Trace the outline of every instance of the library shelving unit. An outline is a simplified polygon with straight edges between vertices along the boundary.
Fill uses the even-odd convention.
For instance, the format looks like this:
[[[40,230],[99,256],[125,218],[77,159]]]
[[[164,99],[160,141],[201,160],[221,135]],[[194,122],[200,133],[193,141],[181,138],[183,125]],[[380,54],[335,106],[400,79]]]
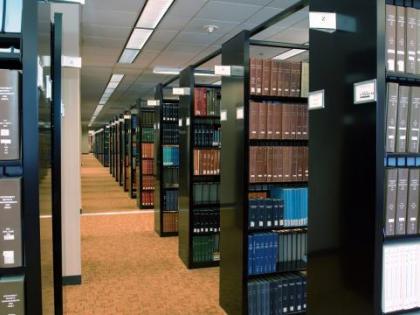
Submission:
[[[138,143],[137,145],[138,137],[137,132],[138,124],[138,120],[137,109],[132,109],[131,114],[130,127],[128,131],[129,133],[129,142],[128,146],[129,154],[130,167],[129,184],[129,194],[130,198],[136,198],[137,188],[137,171],[138,149]]]
[[[112,119],[109,123],[109,151],[110,159],[109,168],[110,174],[114,177],[116,176],[115,163],[115,147],[116,143],[115,138],[115,121],[113,120]]]
[[[213,156],[220,154],[220,144],[205,146],[197,142],[200,137],[199,131],[202,124],[208,124],[215,128],[220,128],[220,113],[215,111],[211,112],[207,111],[199,113],[196,112],[199,89],[204,89],[208,91],[217,91],[213,94],[220,92],[220,87],[212,85],[200,85],[195,83],[194,68],[190,66],[183,70],[180,75],[179,82],[180,87],[189,89],[189,95],[180,95],[179,106],[179,116],[180,121],[179,144],[180,160],[179,177],[179,255],[187,268],[201,268],[218,266],[220,261],[219,242],[219,221],[217,227],[205,230],[197,229],[197,219],[204,211],[220,213],[219,192],[220,177],[219,172],[219,159]],[[207,155],[198,157],[197,153],[208,152]],[[213,160],[209,161],[210,154]],[[220,103],[220,97],[216,100]]]
[[[117,130],[117,156],[118,154],[117,166],[118,170],[117,171],[118,176],[117,181],[121,187],[123,187],[124,181],[125,170],[124,165],[124,158],[125,160],[124,151],[125,142],[124,125],[124,114],[120,114],[117,119],[118,119]]]
[[[98,160],[104,167],[108,167],[109,159],[109,127],[107,126],[105,127],[100,129],[95,132],[94,139],[94,154],[95,156]]]
[[[155,210],[154,219],[155,230],[161,237],[178,236],[178,199],[179,183],[178,179],[179,175],[179,153],[178,159],[174,161],[165,157],[168,153],[179,149],[179,129],[178,114],[179,100],[166,98],[164,96],[163,85],[157,85],[155,99],[160,103],[156,109],[155,116],[156,131],[155,136],[155,167],[156,174],[154,208]]]
[[[109,125],[107,125],[104,127],[103,140],[103,166],[105,167],[109,167],[110,159],[110,130]]]
[[[265,78],[267,73],[255,73],[251,47],[272,47],[308,50],[308,46],[253,40],[254,31],[243,31],[222,45],[222,65],[230,67],[236,66],[244,71],[241,75],[222,76],[222,89],[221,128],[222,132],[221,177],[221,229],[220,304],[228,314],[258,314],[250,308],[258,304],[258,286],[267,284],[272,291],[272,283],[278,281],[285,283],[291,279],[296,287],[303,288],[306,265],[305,248],[307,229],[307,173],[305,167],[305,154],[307,154],[307,114],[307,97],[303,97],[294,84],[302,84],[301,77],[293,80],[293,76],[274,76],[275,80]],[[302,290],[300,297],[301,304],[285,306],[287,311],[274,302],[268,307],[277,314],[305,314]],[[274,18],[277,22],[306,7],[304,1],[293,6]],[[269,59],[261,62],[261,67],[267,67],[271,71],[274,61]],[[276,248],[271,255],[258,250],[267,246]],[[286,69],[287,62],[281,62],[273,69]],[[286,248],[295,253],[289,257],[284,252]],[[280,292],[270,291],[270,295],[274,296]],[[290,241],[287,248],[283,239]],[[288,116],[294,110],[297,116]],[[272,85],[275,89],[275,93],[271,93]],[[280,294],[282,300],[286,291]],[[299,63],[294,63],[303,71]],[[273,72],[268,72],[270,78]]]
[[[339,30],[330,34],[315,29],[311,30],[310,87],[312,93],[324,90],[324,108],[310,111],[310,169],[311,175],[309,199],[310,211],[308,283],[309,310],[311,314],[324,313],[363,314],[417,314],[420,310],[420,300],[413,296],[412,287],[420,284],[420,274],[412,271],[419,268],[419,259],[407,259],[407,255],[420,241],[418,226],[418,181],[414,177],[420,166],[418,148],[411,149],[412,143],[416,146],[418,114],[415,105],[418,100],[417,91],[420,86],[420,78],[417,48],[412,46],[412,31],[416,29],[416,16],[420,7],[418,1],[353,1],[351,6],[339,1],[312,0],[310,11],[326,11],[337,12],[352,19],[355,27],[350,30]],[[415,229],[406,235],[411,228],[412,223]],[[411,267],[404,265],[409,260]],[[398,119],[391,118],[398,113]],[[398,195],[394,200],[393,191]],[[331,297],[331,287],[335,291]],[[405,95],[411,89],[411,95]],[[411,195],[415,200],[412,204]],[[414,71],[409,69],[414,65]]]
[[[154,209],[154,190],[155,188],[154,155],[155,128],[154,123],[155,108],[146,106],[143,101],[139,100],[137,105],[138,111],[138,162],[137,160],[138,171],[136,175],[138,177],[137,194],[137,204],[140,209]]]
[[[131,127],[131,113],[126,111],[123,115],[122,130],[122,157],[123,169],[122,184],[124,192],[129,192],[130,188],[131,166],[131,162],[129,154],[130,149],[129,148],[130,143]]]

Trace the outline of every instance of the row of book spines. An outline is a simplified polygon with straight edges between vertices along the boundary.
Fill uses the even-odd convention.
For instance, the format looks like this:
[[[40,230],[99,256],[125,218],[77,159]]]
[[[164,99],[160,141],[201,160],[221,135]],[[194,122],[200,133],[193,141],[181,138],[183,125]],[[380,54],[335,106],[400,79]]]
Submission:
[[[387,4],[386,7],[386,46],[385,50],[387,63],[386,64],[387,70],[405,73],[420,74],[420,59],[418,51],[420,47],[420,10],[415,8],[391,5]]]
[[[194,149],[194,175],[218,175],[220,172],[220,149]]]
[[[163,162],[164,166],[178,166],[179,164],[179,148],[177,147],[173,147],[163,146],[162,151],[163,149]]]
[[[164,191],[164,210],[167,211],[177,211],[178,209],[178,202],[179,192],[176,190],[166,190],[168,191]]]
[[[215,204],[220,202],[220,193],[219,191],[220,187],[220,183],[194,183],[193,186],[193,200],[194,204],[198,205],[205,204]]]
[[[206,125],[202,124],[204,125],[197,125],[194,130],[194,135],[193,139],[194,146],[208,146],[206,147],[215,146],[220,146],[221,142],[220,133],[220,128],[219,126],[211,125]]]
[[[192,217],[193,225],[193,232],[196,233],[220,232],[220,209],[193,209]]]
[[[142,158],[154,158],[154,144],[152,143],[142,143]]]
[[[273,314],[279,315],[288,314],[292,314],[306,311],[307,307],[307,282],[306,277],[301,273],[291,273],[278,276],[248,281],[248,315]]]
[[[220,104],[221,98],[220,89],[216,88],[194,88],[194,116],[213,116],[220,115]]]
[[[154,171],[153,164],[153,160],[142,160],[142,174],[145,175],[152,175],[154,174],[153,169]]]
[[[302,62],[281,62],[271,59],[261,59],[251,58],[250,63],[250,91],[251,95],[275,96],[298,97],[302,97],[302,85],[306,88],[308,77],[303,78],[306,82],[302,82],[302,72],[304,72],[306,77],[308,76],[307,69],[307,65],[304,70]]]
[[[164,233],[168,233],[177,232],[178,230],[178,213],[174,212],[165,212],[161,215],[163,215],[163,229],[162,229]]]
[[[420,173],[420,169],[413,169],[400,168],[396,169],[386,169],[386,195],[385,199],[386,205],[386,209],[385,236],[420,234],[418,223],[419,215],[419,205],[420,195],[419,191]]]
[[[142,131],[142,142],[147,142],[154,141],[155,136],[155,132],[153,128],[143,128]]]
[[[207,262],[216,261],[218,256],[219,250],[219,235],[209,235],[205,236],[192,236],[192,244],[193,262]]]
[[[178,104],[172,104],[164,103],[162,106],[162,117],[163,121],[172,121],[177,122],[178,120],[179,111],[178,108],[179,108]]]
[[[296,140],[303,140],[308,139],[309,135],[308,120],[308,107],[301,104],[284,104],[269,102],[255,102],[251,101],[249,111],[250,118],[249,123],[249,138],[252,139]]]
[[[388,83],[387,88],[387,107],[386,130],[386,151],[391,153],[395,152],[400,153],[419,153],[420,130],[419,128],[420,116],[420,87],[414,87],[399,85],[396,83]]]
[[[294,266],[300,269],[304,268],[307,260],[307,236],[306,232],[297,232],[279,233],[272,232],[268,233],[260,233],[248,235],[248,275],[253,275],[273,273],[283,271],[281,268]]]
[[[161,131],[162,133],[162,138],[163,144],[178,144],[179,142],[179,128],[174,126],[170,128],[167,125],[163,124],[162,127]]]
[[[401,314],[417,314],[419,311],[409,311],[420,308],[420,287],[418,279],[420,278],[420,241],[408,242],[388,244],[383,247],[382,278],[382,309],[383,313],[388,313],[401,311]]]
[[[144,206],[153,206],[154,204],[154,192],[150,192],[144,191],[141,194],[142,198],[141,199],[141,204]]]
[[[249,167],[249,177],[250,183],[281,182],[302,182],[307,181],[309,177],[308,160],[308,147],[270,146],[250,146]]]
[[[142,111],[140,115],[140,121],[142,125],[153,125],[154,123],[155,117],[155,113],[153,112],[146,111]]]
[[[164,168],[163,171],[163,184],[169,186],[171,186],[179,184],[179,172],[178,168]]]
[[[306,226],[308,223],[308,188],[282,188],[274,187],[271,192],[273,198],[280,199],[284,201],[284,212],[283,210],[284,225],[287,227],[302,226]]]
[[[151,190],[155,188],[155,180],[154,176],[148,175],[143,175],[142,180],[142,189],[147,190]]]

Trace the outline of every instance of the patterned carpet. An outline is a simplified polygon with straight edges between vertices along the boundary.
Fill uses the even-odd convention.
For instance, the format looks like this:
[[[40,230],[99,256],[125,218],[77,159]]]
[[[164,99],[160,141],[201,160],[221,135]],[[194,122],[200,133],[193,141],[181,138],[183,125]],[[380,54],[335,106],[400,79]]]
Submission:
[[[153,231],[153,213],[127,214],[92,216],[83,216],[81,220],[82,242],[83,282],[81,286],[65,287],[64,298],[65,314],[92,315],[96,314],[107,315],[115,314],[128,315],[210,315],[225,314],[218,304],[219,269],[215,268],[196,270],[191,271],[186,269],[178,257],[178,238],[159,238]],[[89,172],[83,169],[83,188],[87,181],[95,182],[95,177],[105,179],[101,167],[91,165],[91,157],[83,157],[90,160],[88,164]],[[96,184],[90,187],[98,190],[91,192],[102,201],[111,198],[109,190],[103,190],[101,185]],[[84,205],[86,196],[92,199],[88,190],[82,194]],[[114,182],[115,187],[122,191],[118,184]],[[108,174],[109,179],[113,178]]]

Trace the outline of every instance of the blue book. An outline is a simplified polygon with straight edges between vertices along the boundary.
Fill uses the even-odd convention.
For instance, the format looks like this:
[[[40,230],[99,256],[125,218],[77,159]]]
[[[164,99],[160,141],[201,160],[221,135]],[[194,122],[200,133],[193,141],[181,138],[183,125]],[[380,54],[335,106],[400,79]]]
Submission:
[[[253,252],[254,246],[253,241],[253,237],[252,235],[248,235],[248,274],[251,275],[254,273],[253,263],[254,257],[253,258],[254,253]]]
[[[5,15],[4,31],[6,32],[13,33],[20,33],[21,31],[22,17],[22,6],[23,0],[6,0]]]

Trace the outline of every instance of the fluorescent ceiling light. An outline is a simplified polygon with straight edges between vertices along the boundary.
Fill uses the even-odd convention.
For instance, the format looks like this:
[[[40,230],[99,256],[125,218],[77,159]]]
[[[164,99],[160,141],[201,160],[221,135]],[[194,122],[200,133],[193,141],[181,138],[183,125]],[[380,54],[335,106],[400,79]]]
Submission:
[[[110,80],[110,82],[119,82],[123,79],[124,75],[125,74],[113,74]]]
[[[85,0],[59,0],[62,2],[77,3],[84,5],[85,4]]]
[[[125,64],[129,64],[133,63],[138,54],[139,54],[140,50],[134,49],[124,49],[124,50],[118,62],[118,63]]]
[[[154,67],[153,72],[155,74],[173,75],[177,75],[180,74],[181,70],[182,69],[177,68],[163,67]]]
[[[137,29],[134,29],[130,36],[129,40],[126,46],[126,48],[131,49],[142,49],[145,44],[151,35],[153,31],[154,30],[146,29],[141,29],[135,28]]]
[[[273,59],[276,60],[285,60],[300,54],[306,52],[306,50],[300,49],[291,49],[274,57]]]
[[[214,77],[219,76],[213,73],[197,72],[194,73],[195,76],[204,77]]]
[[[137,23],[136,27],[141,28],[145,28],[154,29],[159,23],[162,18],[170,7],[174,0],[148,0]]]

